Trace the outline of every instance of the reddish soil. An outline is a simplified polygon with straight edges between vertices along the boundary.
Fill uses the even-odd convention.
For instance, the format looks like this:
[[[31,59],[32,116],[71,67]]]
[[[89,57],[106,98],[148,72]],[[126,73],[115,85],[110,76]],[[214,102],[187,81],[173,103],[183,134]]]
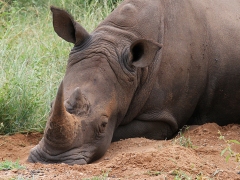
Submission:
[[[221,179],[225,180],[230,179],[240,179],[240,163],[234,155],[226,162],[226,156],[229,150],[221,157],[221,151],[230,145],[231,150],[236,154],[240,152],[240,145],[219,139],[219,130],[226,140],[235,140],[240,141],[240,125],[230,125],[221,127],[213,123],[200,126],[191,126],[188,130],[184,132],[184,136],[176,137],[171,140],[156,141],[143,138],[136,138],[124,140],[118,142],[112,143],[105,156],[96,162],[88,165],[77,165],[71,166],[64,164],[54,164],[48,165],[27,163],[26,160],[30,149],[39,142],[43,134],[18,134],[11,136],[0,136],[0,161],[10,160],[15,162],[17,159],[26,168],[22,169],[16,169],[0,171],[0,180],[13,178],[24,179],[42,179],[46,180],[53,179],[91,179],[98,176],[98,179],[173,179],[177,177],[180,179]],[[192,144],[192,147],[185,147],[180,145],[179,141],[188,138]]]

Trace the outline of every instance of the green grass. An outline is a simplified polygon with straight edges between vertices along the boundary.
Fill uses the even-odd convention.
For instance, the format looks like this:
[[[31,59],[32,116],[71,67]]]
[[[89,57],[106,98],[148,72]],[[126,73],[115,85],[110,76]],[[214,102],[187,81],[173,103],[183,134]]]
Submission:
[[[147,173],[144,173],[150,176],[158,176],[162,174],[162,172],[160,171],[147,171]]]
[[[185,172],[177,170],[175,170],[171,172],[171,176],[172,174],[174,176],[174,180],[192,180],[192,177],[186,174]]]
[[[0,0],[0,134],[10,134],[18,132],[43,131],[50,108],[50,103],[53,99],[56,93],[58,86],[64,75],[69,52],[73,45],[60,39],[53,30],[51,14],[49,8],[51,4],[68,10],[75,18],[79,22],[90,32],[111,12],[116,1],[98,0],[93,0],[88,2],[83,0],[45,0],[41,1],[33,0],[23,0],[19,1],[9,0]]]
[[[188,173],[185,172],[180,170],[174,170],[170,173],[173,177],[174,175],[174,180],[204,180],[202,179],[207,180],[211,180],[211,178],[202,174],[201,172],[196,175],[192,175],[194,176],[188,174]]]
[[[221,156],[225,156],[226,161],[227,163],[230,157],[235,157],[236,161],[236,162],[240,162],[240,153],[238,152],[233,151],[231,147],[232,144],[240,145],[240,142],[236,140],[226,140],[225,138],[219,130],[218,132],[219,136],[220,134],[219,139],[224,141],[226,143],[226,147],[221,151]]]
[[[193,148],[194,147],[192,142],[190,138],[191,137],[186,137],[184,134],[184,132],[188,130],[189,128],[189,126],[184,126],[183,128],[179,130],[178,134],[173,140],[174,144],[177,144],[181,146],[189,148]]]
[[[109,172],[110,171],[103,171],[101,175],[92,177],[93,178],[85,178],[82,180],[106,180],[110,178],[108,178]]]
[[[5,170],[3,171],[14,169],[24,169],[25,167],[21,165],[18,161],[14,162],[6,160],[7,161],[0,162],[0,171],[2,171]]]

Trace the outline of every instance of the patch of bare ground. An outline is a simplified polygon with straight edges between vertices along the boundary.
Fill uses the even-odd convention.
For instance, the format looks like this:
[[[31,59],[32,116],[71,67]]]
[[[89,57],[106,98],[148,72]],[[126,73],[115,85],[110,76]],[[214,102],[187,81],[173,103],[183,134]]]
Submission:
[[[75,165],[71,166],[64,164],[50,164],[46,165],[37,163],[37,164],[26,163],[26,159],[31,148],[38,143],[43,134],[18,134],[11,136],[0,136],[0,157],[1,161],[8,160],[14,161],[18,160],[26,169],[16,169],[5,171],[0,171],[0,179],[18,178],[29,179],[42,179],[46,180],[53,179],[84,179],[96,177],[102,177],[102,179],[173,179],[177,177],[180,179],[188,178],[195,179],[230,179],[234,180],[240,179],[240,164],[235,157],[231,157],[226,161],[227,152],[221,157],[222,150],[229,146],[225,140],[219,139],[219,130],[226,140],[234,139],[240,142],[240,125],[230,125],[221,127],[214,123],[210,123],[200,126],[191,126],[188,130],[184,132],[182,137],[190,140],[192,147],[185,147],[180,145],[177,139],[158,141],[141,138],[126,139],[118,142],[112,143],[107,152],[99,161],[86,165]],[[240,153],[240,145],[234,144],[230,144],[232,152]]]

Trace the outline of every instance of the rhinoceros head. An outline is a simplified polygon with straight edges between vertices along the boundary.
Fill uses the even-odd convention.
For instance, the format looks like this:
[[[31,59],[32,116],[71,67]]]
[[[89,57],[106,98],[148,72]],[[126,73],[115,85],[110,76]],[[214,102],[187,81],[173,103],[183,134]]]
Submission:
[[[65,11],[57,8],[51,7],[53,15],[53,23],[55,32],[66,41],[76,44],[70,53],[66,73],[57,93],[55,100],[53,101],[51,111],[45,129],[44,136],[37,146],[32,149],[29,156],[28,161],[32,162],[53,163],[82,164],[89,163],[99,158],[105,153],[111,142],[115,128],[117,127],[124,118],[136,90],[140,82],[139,75],[140,69],[149,65],[153,60],[156,53],[160,48],[159,44],[153,42],[149,40],[137,39],[136,37],[132,37],[123,43],[118,42],[119,37],[115,37],[115,35],[107,32],[109,30],[99,28],[90,35],[83,27],[79,24]]]

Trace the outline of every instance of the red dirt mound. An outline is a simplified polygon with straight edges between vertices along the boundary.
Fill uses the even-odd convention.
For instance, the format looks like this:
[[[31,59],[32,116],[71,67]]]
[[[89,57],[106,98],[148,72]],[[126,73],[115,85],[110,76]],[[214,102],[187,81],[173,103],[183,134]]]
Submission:
[[[48,165],[27,163],[26,160],[30,149],[39,142],[43,134],[18,134],[11,136],[0,136],[0,157],[1,161],[9,160],[14,161],[18,160],[26,168],[22,169],[16,169],[5,171],[0,171],[0,179],[18,178],[29,179],[83,179],[92,178],[96,176],[103,179],[173,179],[177,177],[180,179],[240,179],[240,163],[237,158],[240,158],[240,145],[235,143],[227,142],[227,140],[235,140],[240,141],[240,125],[230,125],[222,127],[212,123],[199,126],[192,126],[181,135],[171,140],[161,141],[150,140],[143,138],[136,138],[124,140],[118,142],[112,143],[105,156],[93,164],[85,165],[77,165],[71,166],[64,164],[52,164]],[[221,152],[227,147],[231,148],[221,156]],[[230,151],[232,151],[232,155],[226,162],[226,157]],[[218,138],[220,137],[219,130],[225,140]]]

